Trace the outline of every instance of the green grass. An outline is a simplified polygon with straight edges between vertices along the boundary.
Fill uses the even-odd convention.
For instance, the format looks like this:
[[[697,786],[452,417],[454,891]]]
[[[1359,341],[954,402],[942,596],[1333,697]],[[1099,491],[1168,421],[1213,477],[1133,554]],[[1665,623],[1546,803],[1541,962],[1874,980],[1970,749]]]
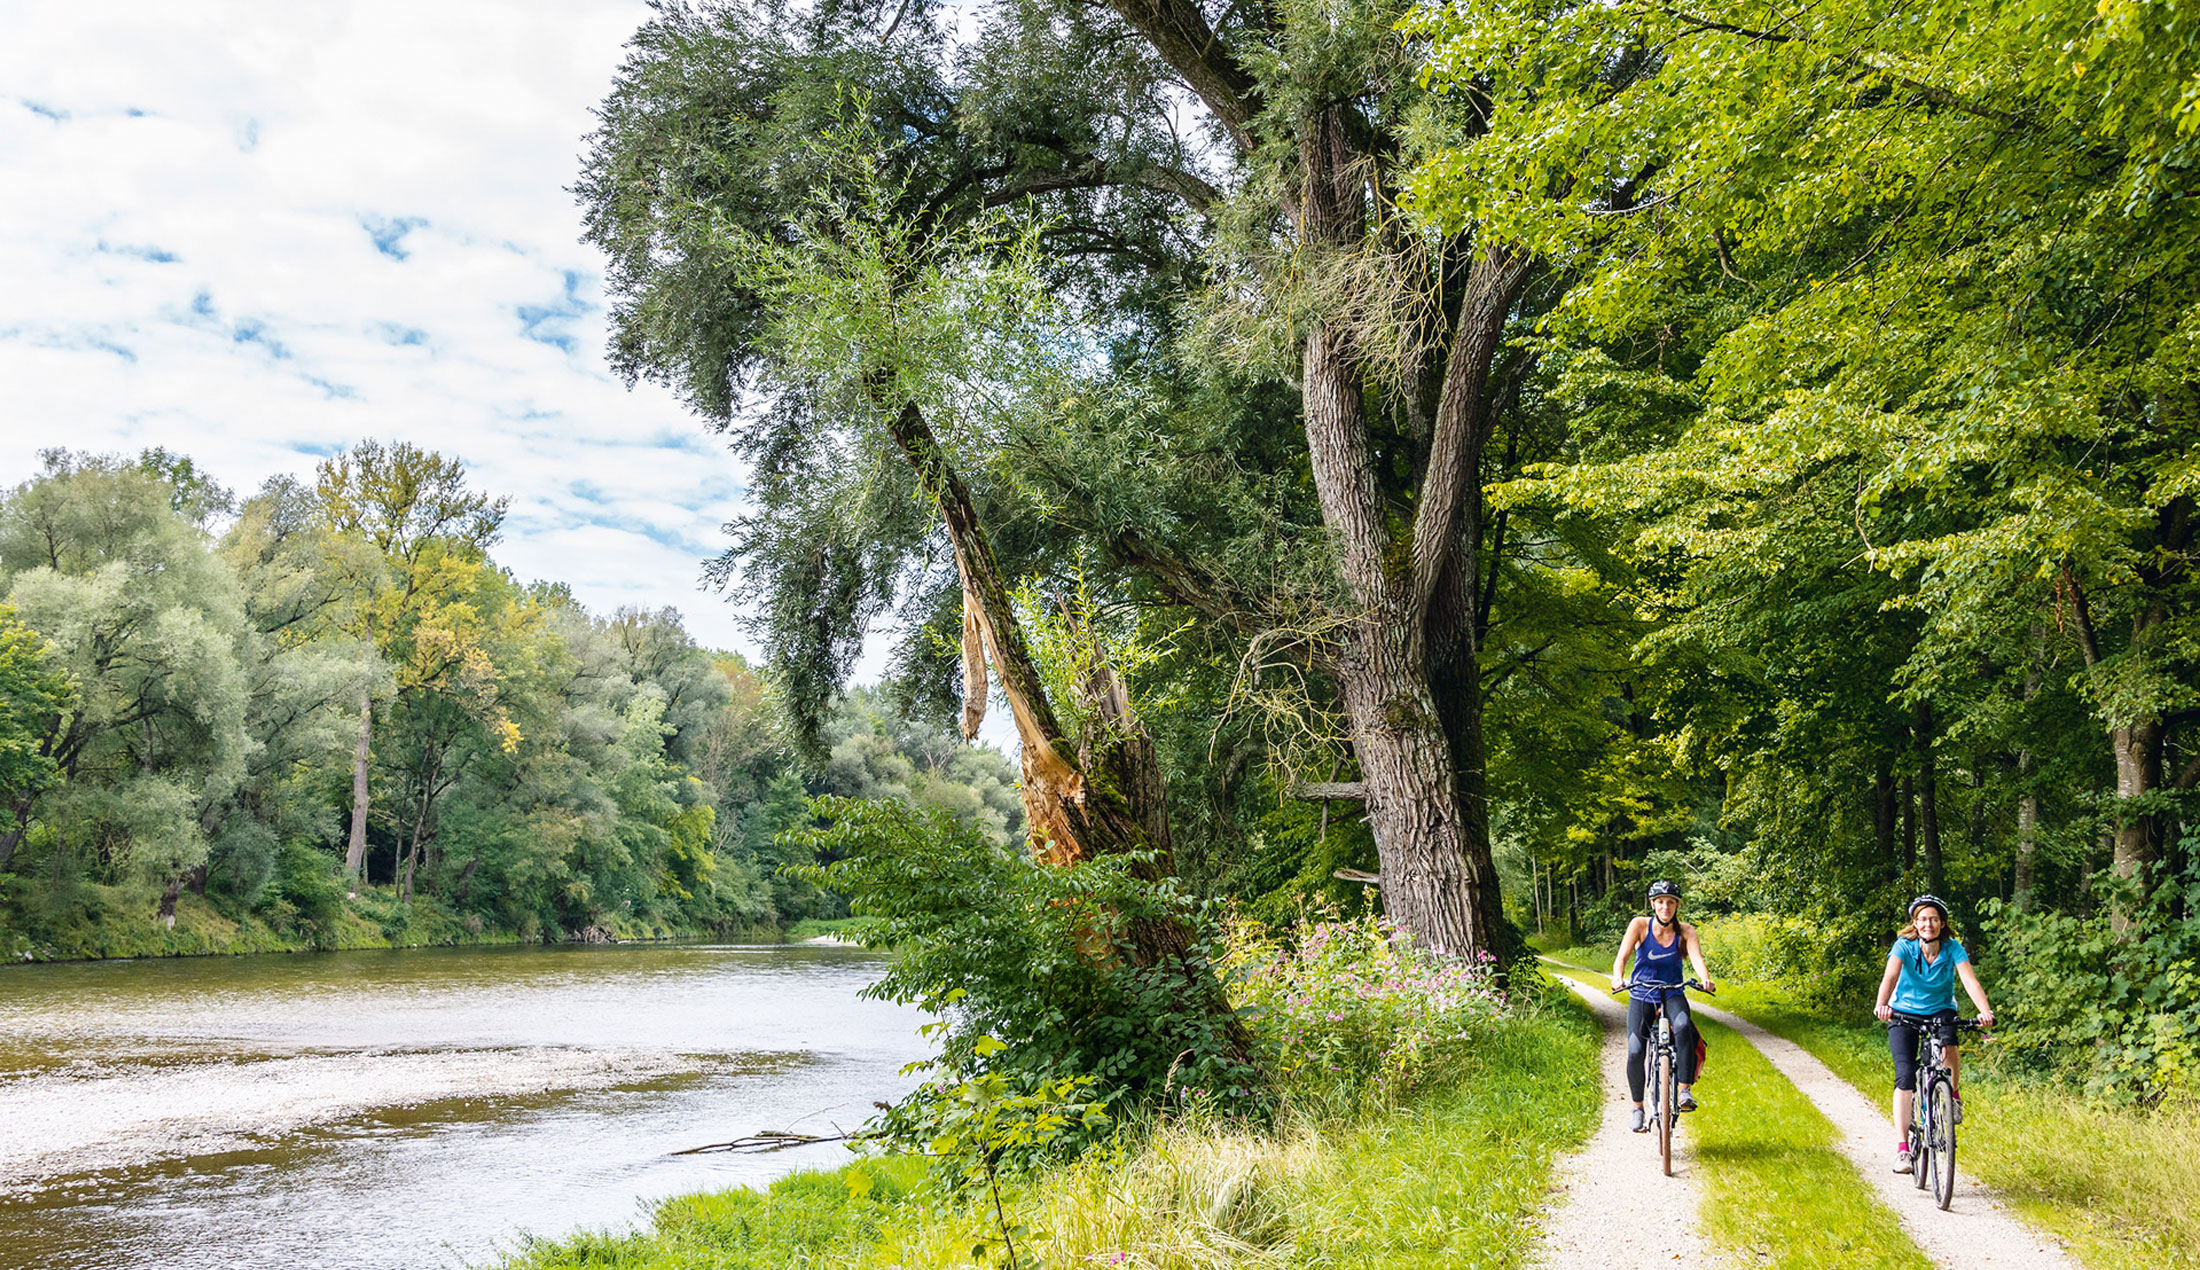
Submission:
[[[1010,1201],[1031,1266],[1109,1266],[1135,1270],[1218,1270],[1223,1267],[1511,1267],[1526,1263],[1554,1157],[1584,1139],[1598,1114],[1597,1028],[1572,1002],[1556,1002],[1483,1029],[1445,1084],[1389,1114],[1322,1122],[1290,1117],[1272,1130],[1195,1124],[1165,1125],[1014,1189]],[[506,1270],[742,1270],[798,1266],[849,1270],[966,1265],[983,1226],[973,1212],[945,1209],[922,1187],[923,1161],[894,1157],[782,1180],[764,1193],[740,1191],[675,1200],[660,1207],[650,1230],[533,1243],[506,1261]]]
[[[1749,1263],[1791,1268],[1846,1267],[1910,1270],[1931,1264],[1838,1149],[1836,1128],[1743,1037],[1698,1015],[1710,1052],[1701,1091],[1701,1109],[1688,1117],[1704,1192],[1701,1221],[1711,1241]],[[1569,976],[1601,988],[1604,972],[1572,972]]]
[[[1958,1165],[1994,1187],[2019,1215],[2069,1240],[2082,1262],[2095,1270],[2139,1270],[2200,1266],[2200,1108],[2190,1106],[2139,1112],[2089,1104],[2069,1090],[2022,1079],[1999,1078],[1974,1040],[1964,1080],[1966,1113]],[[1864,1003],[1840,1015],[1799,1001],[1774,985],[1722,982],[1717,1004],[1806,1049],[1878,1107],[1885,1105],[1892,1089],[1892,1064],[1883,1030],[1870,1021]],[[1572,947],[1546,950],[1548,955],[1571,964],[1598,965],[1599,949]]]

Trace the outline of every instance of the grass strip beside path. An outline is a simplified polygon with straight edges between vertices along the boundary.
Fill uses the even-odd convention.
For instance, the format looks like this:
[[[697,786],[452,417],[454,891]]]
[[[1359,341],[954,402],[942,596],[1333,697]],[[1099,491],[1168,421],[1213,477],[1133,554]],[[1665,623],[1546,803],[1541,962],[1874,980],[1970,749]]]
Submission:
[[[1856,1267],[1860,1270],[1923,1270],[1932,1264],[1837,1149],[1835,1126],[1745,1038],[1697,1016],[1710,1050],[1699,1110],[1683,1118],[1684,1132],[1692,1133],[1704,1196],[1700,1220],[1712,1241],[1745,1263],[1797,1268]],[[1560,971],[1602,990],[1604,976],[1574,968]]]

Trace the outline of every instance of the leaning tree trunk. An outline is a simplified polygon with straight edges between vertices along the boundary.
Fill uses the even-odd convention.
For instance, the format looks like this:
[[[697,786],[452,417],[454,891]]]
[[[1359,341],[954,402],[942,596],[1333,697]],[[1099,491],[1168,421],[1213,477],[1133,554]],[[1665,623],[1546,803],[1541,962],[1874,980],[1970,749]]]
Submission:
[[[1079,748],[1060,723],[1020,629],[1006,582],[969,492],[932,433],[919,406],[909,402],[892,419],[888,431],[938,504],[955,556],[965,597],[965,730],[974,734],[983,714],[985,660],[990,659],[1009,705],[1021,742],[1022,793],[1032,845],[1041,860],[1061,865],[1100,855],[1142,853],[1132,872],[1151,881],[1173,872],[1158,761],[1111,670],[1101,664],[1087,669],[1088,710],[1114,722],[1109,742]],[[1141,964],[1176,966],[1210,995],[1217,1011],[1228,1011],[1211,976],[1196,971],[1186,959],[1194,934],[1182,921],[1138,921],[1129,932],[1133,955]],[[968,698],[976,688],[977,708]]]
[[[353,774],[353,799],[349,841],[345,861],[346,878],[355,887],[362,881],[367,845],[366,830],[368,813],[370,752],[372,711],[370,695],[363,698]]]

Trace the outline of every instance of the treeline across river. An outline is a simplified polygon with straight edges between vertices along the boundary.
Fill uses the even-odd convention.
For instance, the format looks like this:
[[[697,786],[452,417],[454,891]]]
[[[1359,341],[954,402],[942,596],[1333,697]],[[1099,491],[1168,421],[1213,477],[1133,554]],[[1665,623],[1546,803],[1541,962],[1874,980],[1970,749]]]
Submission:
[[[846,694],[800,761],[768,717],[762,683],[739,656],[698,646],[673,609],[589,614],[560,583],[521,583],[492,559],[505,503],[472,488],[458,462],[408,446],[367,442],[321,463],[311,483],[282,476],[240,500],[186,458],[155,450],[130,459],[49,452],[44,470],[0,497],[0,956],[73,957],[373,944],[751,931],[844,914],[844,901],[780,869],[815,853],[779,841],[813,795],[894,796],[947,808],[987,839],[1007,843],[1022,829],[1012,769],[996,751],[968,746],[945,727],[906,722],[875,692]]]

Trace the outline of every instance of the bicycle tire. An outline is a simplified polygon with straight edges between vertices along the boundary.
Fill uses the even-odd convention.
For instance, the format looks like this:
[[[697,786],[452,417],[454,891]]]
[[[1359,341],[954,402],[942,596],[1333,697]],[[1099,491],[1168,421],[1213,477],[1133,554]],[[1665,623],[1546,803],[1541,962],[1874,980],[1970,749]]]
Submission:
[[[1949,1209],[1954,1189],[1956,1147],[1952,1084],[1944,1080],[1935,1082],[1931,1088],[1932,1149],[1935,1158],[1934,1197],[1940,1209]]]
[[[1677,1115],[1677,1097],[1673,1082],[1673,1053],[1670,1047],[1664,1047],[1659,1050],[1657,1062],[1658,1096],[1658,1134],[1662,1169],[1665,1176],[1672,1176],[1672,1147],[1671,1140],[1674,1121]]]
[[[1932,1156],[1929,1138],[1930,1132],[1929,1097],[1930,1083],[1926,1090],[1916,1094],[1910,1136],[1912,1155],[1912,1178],[1914,1187],[1921,1190],[1926,1188],[1928,1171],[1931,1166]]]

